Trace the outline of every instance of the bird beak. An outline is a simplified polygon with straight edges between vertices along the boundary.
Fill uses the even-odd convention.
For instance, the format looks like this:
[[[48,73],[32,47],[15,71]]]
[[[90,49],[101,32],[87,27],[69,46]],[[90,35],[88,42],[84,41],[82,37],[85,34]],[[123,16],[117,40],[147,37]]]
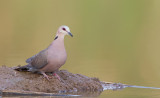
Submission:
[[[72,33],[70,32],[67,33],[72,37],[73,37]]]

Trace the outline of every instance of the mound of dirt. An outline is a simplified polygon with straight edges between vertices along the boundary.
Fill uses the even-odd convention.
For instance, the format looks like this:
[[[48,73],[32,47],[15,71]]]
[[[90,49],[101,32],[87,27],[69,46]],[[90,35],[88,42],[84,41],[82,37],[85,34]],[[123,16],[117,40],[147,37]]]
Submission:
[[[21,72],[17,71],[12,68],[5,66],[1,66],[0,69],[0,90],[3,91],[8,91],[12,90],[19,91],[23,91],[40,92],[50,93],[61,92],[70,92],[87,91],[95,91],[102,92],[103,90],[101,83],[98,78],[92,78],[79,74],[74,74],[69,72],[65,70],[60,70],[57,74],[61,77],[62,81],[59,81],[56,77],[52,76],[51,75],[50,81],[43,77],[43,75],[31,73],[29,72]]]

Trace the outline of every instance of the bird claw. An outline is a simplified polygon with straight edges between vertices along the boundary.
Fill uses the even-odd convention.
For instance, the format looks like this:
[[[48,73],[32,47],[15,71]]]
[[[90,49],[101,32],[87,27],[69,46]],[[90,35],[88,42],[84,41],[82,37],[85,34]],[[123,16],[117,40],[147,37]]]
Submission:
[[[60,77],[58,77],[60,76],[55,73],[53,73],[53,77],[54,76],[60,81],[62,81]]]
[[[44,78],[45,78],[49,81],[50,81],[49,76],[44,73],[42,73]]]
[[[65,82],[63,81],[62,80],[58,74],[54,73],[53,72],[53,76],[54,76],[61,82]],[[40,72],[42,73],[44,78],[45,78],[49,81],[50,81],[49,76],[44,73],[46,72]]]

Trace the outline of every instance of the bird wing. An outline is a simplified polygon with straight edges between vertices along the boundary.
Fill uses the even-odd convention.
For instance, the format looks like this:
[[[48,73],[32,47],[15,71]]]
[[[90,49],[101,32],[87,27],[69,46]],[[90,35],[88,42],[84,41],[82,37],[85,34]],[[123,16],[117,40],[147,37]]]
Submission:
[[[47,49],[40,51],[39,53],[31,57],[26,60],[26,63],[30,63],[32,66],[33,67],[37,69],[41,69],[42,68],[46,65],[48,64],[47,55]]]
[[[35,57],[37,54],[31,57],[26,60],[26,63],[31,63],[31,62]]]

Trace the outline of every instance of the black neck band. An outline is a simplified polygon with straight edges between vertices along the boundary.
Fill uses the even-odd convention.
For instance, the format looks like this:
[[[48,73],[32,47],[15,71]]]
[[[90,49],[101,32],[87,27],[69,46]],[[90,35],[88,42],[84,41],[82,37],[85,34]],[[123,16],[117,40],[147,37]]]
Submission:
[[[57,35],[54,40],[55,40],[59,37]]]

